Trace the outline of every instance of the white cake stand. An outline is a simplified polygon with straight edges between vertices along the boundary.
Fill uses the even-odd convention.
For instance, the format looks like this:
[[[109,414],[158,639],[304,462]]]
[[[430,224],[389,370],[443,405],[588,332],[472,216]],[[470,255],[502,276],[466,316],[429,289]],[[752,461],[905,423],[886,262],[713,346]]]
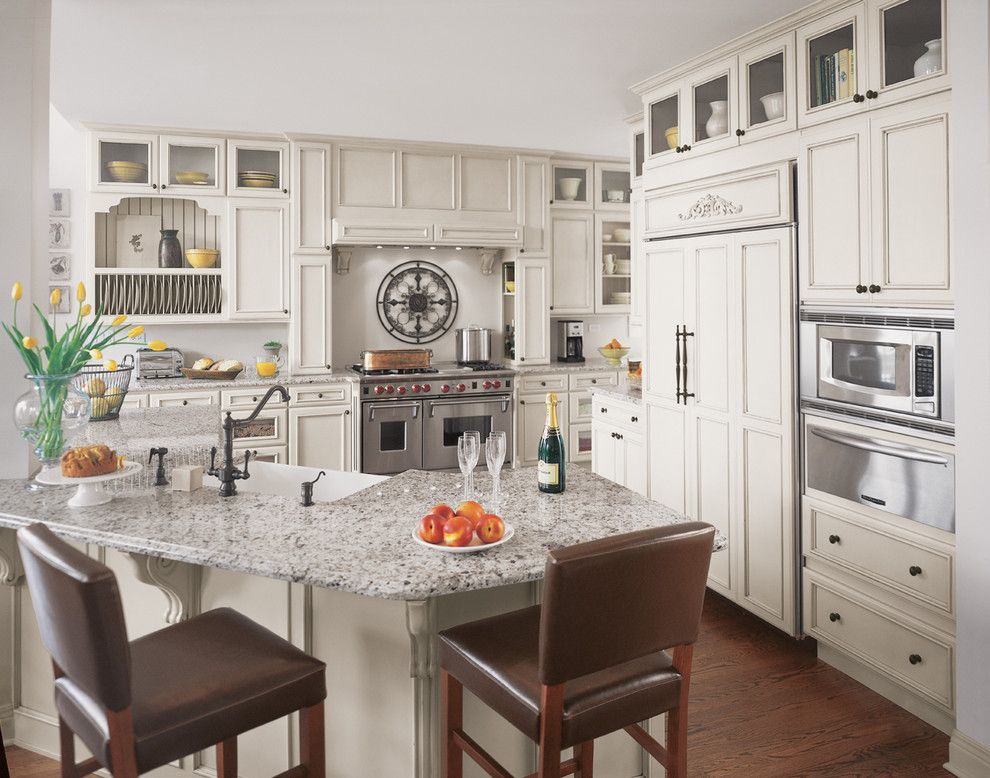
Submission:
[[[143,465],[137,462],[127,461],[122,469],[107,474],[87,477],[67,477],[63,475],[58,467],[47,469],[38,474],[35,480],[41,484],[51,486],[78,486],[77,490],[67,504],[71,507],[87,507],[101,505],[109,502],[113,499],[113,495],[103,489],[103,483],[132,475],[143,470]]]

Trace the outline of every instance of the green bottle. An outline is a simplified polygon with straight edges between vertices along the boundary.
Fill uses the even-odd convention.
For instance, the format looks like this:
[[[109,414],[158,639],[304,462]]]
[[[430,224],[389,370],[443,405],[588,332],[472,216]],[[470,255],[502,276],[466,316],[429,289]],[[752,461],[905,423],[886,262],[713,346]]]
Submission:
[[[557,414],[557,405],[558,401],[556,393],[547,393],[546,402],[547,407],[546,424],[538,449],[537,477],[539,491],[547,493],[562,493],[565,489],[565,455],[563,439],[558,423]]]

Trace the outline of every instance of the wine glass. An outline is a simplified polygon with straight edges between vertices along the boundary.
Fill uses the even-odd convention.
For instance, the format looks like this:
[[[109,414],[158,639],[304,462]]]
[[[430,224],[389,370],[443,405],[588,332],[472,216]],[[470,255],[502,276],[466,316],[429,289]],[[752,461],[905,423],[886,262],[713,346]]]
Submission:
[[[470,498],[469,493],[470,483],[472,480],[472,471],[476,464],[479,455],[478,448],[478,439],[468,434],[464,434],[459,437],[457,442],[458,464],[464,480],[463,498],[466,502]]]
[[[469,499],[474,499],[476,494],[474,480],[474,471],[480,458],[481,450],[481,435],[479,431],[468,430],[463,433],[466,437],[473,439],[474,443],[471,456],[469,460],[468,477]]]
[[[503,465],[506,452],[506,433],[502,431],[492,431],[486,440],[486,460],[489,472],[492,477],[493,484],[492,501],[492,511],[498,514],[500,501],[500,472]]]

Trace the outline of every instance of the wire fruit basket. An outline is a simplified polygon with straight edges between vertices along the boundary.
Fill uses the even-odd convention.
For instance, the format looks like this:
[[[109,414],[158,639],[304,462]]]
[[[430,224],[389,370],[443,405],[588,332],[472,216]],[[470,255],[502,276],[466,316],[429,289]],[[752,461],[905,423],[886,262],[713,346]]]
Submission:
[[[115,371],[108,370],[101,364],[93,364],[84,366],[73,380],[74,387],[89,396],[91,405],[90,421],[112,420],[117,418],[127,393],[133,369],[133,358],[127,354]]]

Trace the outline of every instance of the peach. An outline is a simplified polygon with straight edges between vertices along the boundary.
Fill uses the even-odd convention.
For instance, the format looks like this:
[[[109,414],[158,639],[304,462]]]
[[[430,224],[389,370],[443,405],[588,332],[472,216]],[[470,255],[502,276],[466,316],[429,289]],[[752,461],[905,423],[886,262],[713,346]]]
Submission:
[[[496,514],[484,514],[476,525],[476,532],[479,538],[482,542],[487,544],[496,542],[500,540],[504,537],[505,527],[503,520]]]
[[[466,546],[470,544],[473,538],[474,532],[474,525],[468,518],[456,515],[447,519],[443,526],[443,541],[445,545],[456,547]]]
[[[438,544],[442,542],[444,538],[443,527],[445,519],[435,513],[431,513],[422,518],[418,532],[419,537],[427,543]]]

